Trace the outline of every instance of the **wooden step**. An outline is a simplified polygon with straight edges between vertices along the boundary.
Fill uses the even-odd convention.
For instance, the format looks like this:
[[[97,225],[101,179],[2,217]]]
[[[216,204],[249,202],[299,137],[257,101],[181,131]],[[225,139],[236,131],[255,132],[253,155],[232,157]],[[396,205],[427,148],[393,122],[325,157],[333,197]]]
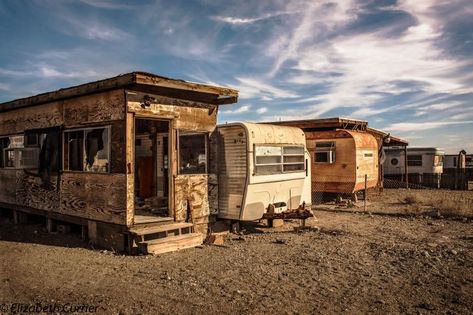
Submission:
[[[177,234],[182,234],[182,230],[184,229],[188,229],[188,233],[190,233],[192,229],[193,225],[192,223],[185,222],[183,223],[177,223],[163,224],[143,227],[137,226],[130,229],[130,232],[136,235],[142,236],[143,235],[155,234],[163,232],[172,231],[178,230],[180,232]]]
[[[202,235],[198,233],[189,233],[175,236],[171,236],[137,243],[140,251],[146,254],[160,254],[198,246],[202,244]]]

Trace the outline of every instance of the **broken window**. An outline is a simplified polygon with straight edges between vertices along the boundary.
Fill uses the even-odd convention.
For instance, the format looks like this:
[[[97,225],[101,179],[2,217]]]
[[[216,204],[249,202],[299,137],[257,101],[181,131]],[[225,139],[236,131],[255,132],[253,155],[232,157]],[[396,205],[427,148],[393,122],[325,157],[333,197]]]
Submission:
[[[314,161],[316,163],[325,163],[330,164],[335,163],[336,151],[336,146],[335,142],[331,141],[332,142],[316,142]]]
[[[110,134],[109,127],[104,127],[102,128],[92,128],[69,131],[64,132],[64,170],[95,172],[109,172]]]
[[[5,157],[4,150],[9,147],[10,143],[10,141],[9,137],[2,137],[4,138],[0,138],[0,166],[1,168],[5,167]]]
[[[179,166],[180,164],[179,173],[182,174],[203,174],[207,172],[207,134],[202,133],[200,134],[179,134]]]
[[[407,162],[408,166],[422,166],[422,155],[408,155],[407,158]]]
[[[291,172],[305,171],[305,166],[304,147],[300,146],[271,146],[255,145],[255,175],[267,175]]]

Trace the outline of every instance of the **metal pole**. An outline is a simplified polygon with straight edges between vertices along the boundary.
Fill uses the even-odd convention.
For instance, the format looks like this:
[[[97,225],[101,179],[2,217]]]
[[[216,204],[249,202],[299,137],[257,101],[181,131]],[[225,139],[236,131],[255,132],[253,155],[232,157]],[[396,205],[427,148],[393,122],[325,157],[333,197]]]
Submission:
[[[405,177],[405,182],[406,188],[409,188],[408,171],[408,165],[407,150],[407,146],[404,146],[404,154],[405,160],[404,158],[405,170],[404,169]]]

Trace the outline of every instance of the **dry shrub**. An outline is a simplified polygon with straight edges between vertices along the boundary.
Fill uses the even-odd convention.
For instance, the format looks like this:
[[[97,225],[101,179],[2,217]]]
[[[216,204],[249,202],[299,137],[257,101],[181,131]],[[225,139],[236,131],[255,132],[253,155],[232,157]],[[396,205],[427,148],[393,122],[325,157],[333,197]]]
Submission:
[[[422,201],[418,194],[412,193],[408,193],[402,200],[402,202],[409,205],[418,204]]]
[[[464,200],[460,198],[453,198],[451,199],[442,199],[435,201],[437,202],[430,204],[434,207],[439,211],[441,215],[449,217],[473,217],[473,204],[468,200]]]

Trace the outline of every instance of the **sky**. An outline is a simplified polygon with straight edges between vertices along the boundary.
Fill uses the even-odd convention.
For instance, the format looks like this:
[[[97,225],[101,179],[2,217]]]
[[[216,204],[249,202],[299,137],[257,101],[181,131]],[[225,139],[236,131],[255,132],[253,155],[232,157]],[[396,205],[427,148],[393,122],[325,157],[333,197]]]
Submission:
[[[139,70],[175,78],[235,88],[240,91],[238,104],[221,106],[219,113],[219,123],[234,121],[266,121],[342,117],[366,120],[372,126],[408,140],[411,146],[441,147],[449,154],[464,149],[473,154],[473,1],[379,0],[366,1],[240,0],[168,0],[109,1],[105,0],[0,0],[0,102],[6,101]]]

